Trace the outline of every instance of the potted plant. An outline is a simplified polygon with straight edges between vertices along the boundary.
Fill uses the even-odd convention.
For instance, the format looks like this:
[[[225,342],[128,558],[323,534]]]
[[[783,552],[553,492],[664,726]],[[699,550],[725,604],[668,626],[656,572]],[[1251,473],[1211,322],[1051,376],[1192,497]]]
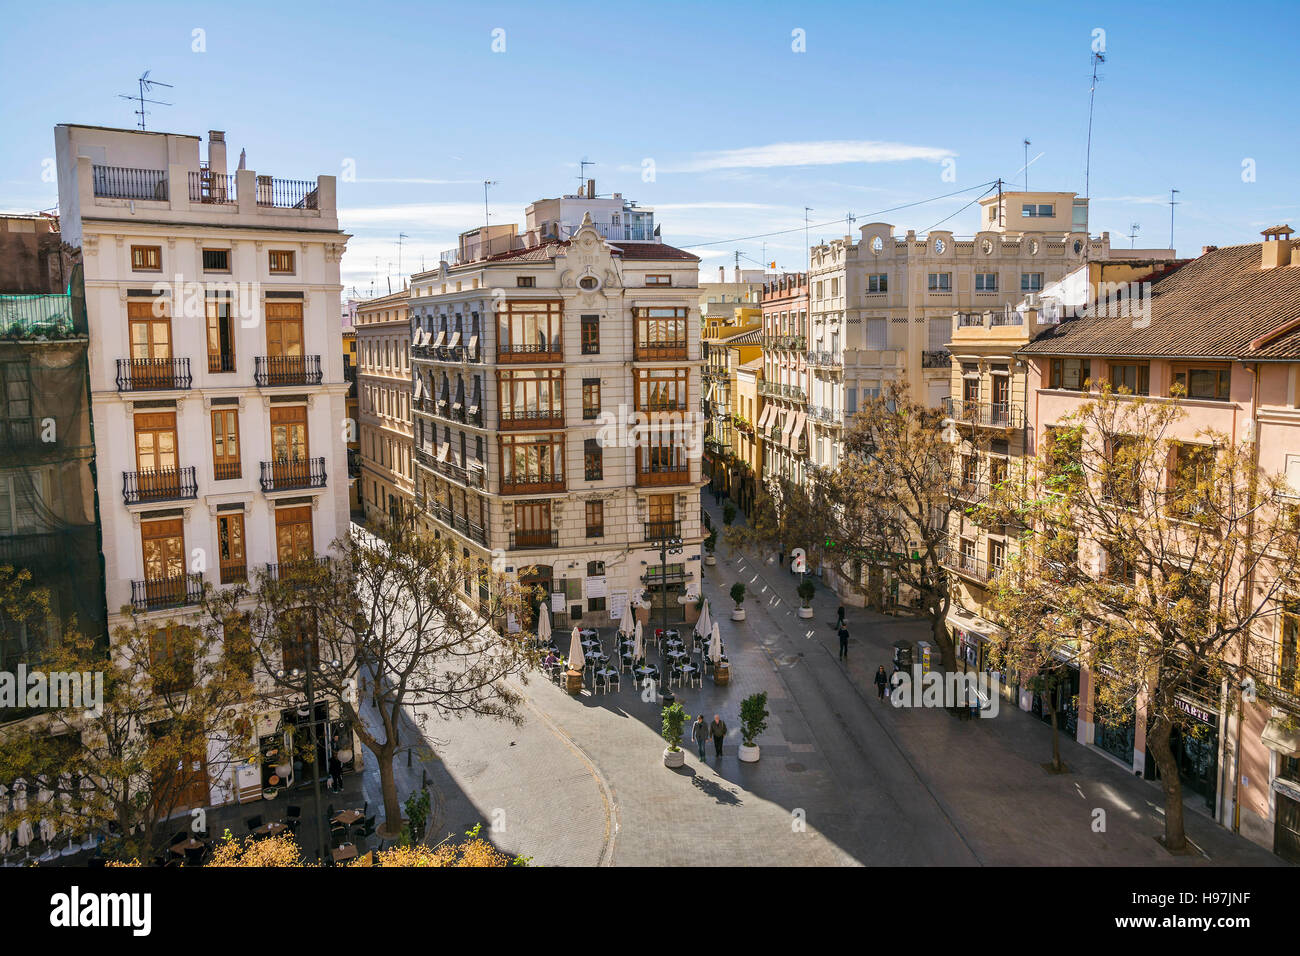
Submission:
[[[736,582],[730,589],[730,596],[735,603],[735,607],[732,612],[731,617],[732,621],[741,621],[745,620],[745,611],[742,606],[745,597],[746,589],[744,584],[740,582]]]
[[[425,834],[425,829],[430,809],[430,797],[428,791],[423,789],[411,794],[403,805],[407,815],[410,834],[413,844],[419,844],[423,842]]]
[[[691,718],[685,711],[680,703],[674,702],[662,708],[661,715],[662,722],[661,735],[670,745],[663,752],[663,764],[670,768],[679,768],[684,765],[685,755],[680,746],[684,727]]]
[[[715,553],[717,538],[717,531],[710,531],[709,535],[705,538],[704,543],[706,552],[705,563],[708,566],[716,566],[716,560]]]
[[[729,501],[724,507],[723,512],[723,519],[724,525],[729,526],[734,522],[737,512],[735,505]]]
[[[760,692],[749,696],[742,701],[741,713],[742,744],[739,750],[739,759],[743,762],[758,762],[761,749],[755,743],[756,737],[766,729],[769,712],[766,707],[767,692]]]
[[[806,619],[813,617],[813,611],[810,605],[810,602],[815,593],[816,589],[814,582],[811,578],[806,578],[798,585],[797,592],[802,602],[801,606],[798,610],[798,617]]]

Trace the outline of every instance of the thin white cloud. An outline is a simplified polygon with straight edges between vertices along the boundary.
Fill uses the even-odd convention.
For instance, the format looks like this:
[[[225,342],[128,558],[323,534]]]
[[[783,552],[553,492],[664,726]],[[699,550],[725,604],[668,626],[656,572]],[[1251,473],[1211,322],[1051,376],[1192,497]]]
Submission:
[[[345,207],[339,210],[340,223],[346,228],[356,225],[394,224],[416,228],[449,229],[458,233],[481,224],[484,210],[482,203],[466,202],[448,202],[442,203],[402,204],[381,206]],[[502,201],[492,206],[492,219],[494,223],[521,222],[520,214],[523,204]]]
[[[945,148],[866,140],[832,140],[824,141],[786,142],[705,153],[677,165],[660,165],[658,172],[676,173],[705,172],[719,170],[819,166],[859,163],[885,163],[921,160],[937,162],[958,155],[953,151]]]

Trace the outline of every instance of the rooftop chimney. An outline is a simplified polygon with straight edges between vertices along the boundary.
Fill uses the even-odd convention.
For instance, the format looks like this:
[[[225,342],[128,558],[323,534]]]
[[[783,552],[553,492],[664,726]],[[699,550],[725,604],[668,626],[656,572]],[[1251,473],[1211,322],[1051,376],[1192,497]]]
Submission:
[[[720,265],[719,267],[719,283],[725,283],[725,267]]]
[[[1283,224],[1270,227],[1261,233],[1265,237],[1262,245],[1261,268],[1266,269],[1289,265],[1291,261],[1292,242],[1291,237],[1294,231],[1289,225]]]
[[[225,175],[227,166],[226,147],[224,137],[224,131],[210,130],[208,136],[208,168],[213,175]]]
[[[591,199],[596,198],[596,194],[595,179],[587,179],[587,194],[586,198]]]
[[[1208,254],[1218,249],[1217,245],[1203,245],[1201,255],[1203,256]]]

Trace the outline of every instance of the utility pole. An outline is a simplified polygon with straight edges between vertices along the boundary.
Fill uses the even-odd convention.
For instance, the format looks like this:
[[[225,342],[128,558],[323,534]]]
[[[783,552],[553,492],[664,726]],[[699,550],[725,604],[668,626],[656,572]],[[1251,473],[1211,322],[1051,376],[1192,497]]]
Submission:
[[[1170,192],[1171,198],[1169,203],[1171,208],[1170,219],[1170,232],[1169,249],[1174,250],[1174,219],[1175,205],[1180,204],[1175,197],[1181,190],[1171,188]]]

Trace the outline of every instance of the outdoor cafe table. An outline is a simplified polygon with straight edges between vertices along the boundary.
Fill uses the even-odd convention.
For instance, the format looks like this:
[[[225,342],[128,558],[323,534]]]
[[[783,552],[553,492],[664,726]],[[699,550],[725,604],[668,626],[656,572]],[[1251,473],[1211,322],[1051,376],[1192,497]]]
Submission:
[[[254,832],[257,836],[270,837],[275,836],[282,832],[286,831],[288,828],[286,824],[279,822],[271,822],[255,829]]]
[[[350,826],[363,818],[362,812],[354,809],[350,809],[339,812],[333,817],[331,822],[342,824],[346,826]]]
[[[681,666],[681,671],[685,674],[689,674],[694,673],[697,669],[694,665],[686,664]]]
[[[686,652],[683,650],[671,650],[666,655],[675,660],[687,656]]]
[[[598,633],[596,629],[589,628],[580,629],[580,637],[584,639],[595,640],[598,638]]]
[[[636,672],[642,677],[648,677],[656,673],[656,669],[648,666],[644,666],[636,669]]]
[[[206,845],[192,836],[190,839],[174,845],[170,848],[172,853],[182,857],[188,851],[202,849]]]
[[[347,843],[331,850],[331,854],[334,862],[337,863],[345,862],[356,858],[358,854],[355,844]]]
[[[607,668],[596,672],[601,676],[606,678],[617,675],[618,671],[614,669]]]

